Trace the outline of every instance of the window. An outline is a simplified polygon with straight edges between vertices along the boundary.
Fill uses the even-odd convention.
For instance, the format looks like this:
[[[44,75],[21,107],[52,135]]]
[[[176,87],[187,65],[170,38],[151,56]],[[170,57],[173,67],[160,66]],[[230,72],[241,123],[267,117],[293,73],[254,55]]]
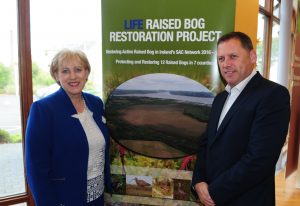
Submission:
[[[279,18],[280,18],[280,0],[274,0],[273,3],[273,16]]]
[[[265,7],[265,1],[267,0],[259,0],[259,5],[263,7]]]
[[[1,47],[0,54],[0,132],[0,163],[1,167],[0,184],[0,199],[3,199],[9,196],[14,196],[22,194],[26,192],[24,172],[21,122],[20,102],[19,83],[18,45],[17,31],[17,1],[3,0],[0,3],[0,19],[4,20],[6,21],[0,21],[0,31],[1,35],[0,42]]]
[[[50,75],[49,70],[49,66],[54,55],[60,50],[64,48],[79,49],[85,52],[91,64],[91,73],[85,89],[90,92],[101,96],[102,88],[101,80],[102,76],[101,65],[102,65],[101,30],[101,1],[97,0],[89,0],[91,1],[80,0],[76,1],[72,0],[30,0],[31,38],[32,66],[33,89],[34,99],[38,99],[58,89],[58,85],[54,81]]]
[[[259,0],[258,30],[257,34],[258,44],[256,48],[258,56],[257,69],[262,75],[271,80],[275,81],[277,80],[278,50],[279,38],[280,18],[279,20],[280,14],[280,0]]]
[[[266,44],[265,40],[264,33],[267,23],[267,17],[261,14],[260,13],[258,16],[258,31],[257,35],[258,43],[256,47],[257,51],[257,69],[261,74],[265,75],[264,70],[264,64],[263,64],[265,59],[266,51],[264,47]]]
[[[272,38],[271,53],[270,66],[269,79],[275,81],[277,80],[277,74],[278,64],[279,46],[279,28],[280,30],[279,24],[278,24],[275,22],[273,22],[272,33]]]
[[[33,206],[34,204],[31,196],[29,195],[24,172],[24,156],[23,145],[26,122],[32,100],[40,97],[36,94],[44,88],[51,90],[54,82],[50,77],[49,70],[49,64],[54,54],[59,50],[63,48],[75,48],[83,50],[89,58],[92,69],[92,73],[89,78],[87,90],[100,96],[102,90],[101,77],[102,53],[101,42],[101,1],[95,0],[86,1],[82,0],[78,1],[66,0],[2,0],[0,3],[0,18],[6,21],[0,21],[0,30],[1,34],[0,43],[1,46],[0,57],[0,162],[1,167],[0,172],[0,205]],[[80,14],[84,11],[84,15]]]

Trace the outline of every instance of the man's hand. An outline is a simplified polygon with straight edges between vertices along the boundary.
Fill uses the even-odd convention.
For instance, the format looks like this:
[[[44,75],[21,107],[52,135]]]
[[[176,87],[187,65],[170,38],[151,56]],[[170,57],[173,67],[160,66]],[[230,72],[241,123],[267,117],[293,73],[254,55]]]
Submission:
[[[210,195],[208,190],[208,186],[207,183],[203,182],[199,182],[201,183],[197,183],[194,188],[195,188],[195,192],[196,191],[201,203],[202,203],[206,206],[215,206],[215,204]]]

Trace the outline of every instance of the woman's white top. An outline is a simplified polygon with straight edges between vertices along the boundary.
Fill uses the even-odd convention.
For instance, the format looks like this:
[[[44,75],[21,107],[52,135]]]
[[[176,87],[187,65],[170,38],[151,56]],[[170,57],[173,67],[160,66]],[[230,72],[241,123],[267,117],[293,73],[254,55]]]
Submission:
[[[85,106],[84,112],[72,115],[72,117],[78,118],[83,128],[87,138],[89,149],[88,163],[87,178],[87,202],[90,202],[100,197],[104,190],[104,175],[105,153],[105,142],[104,137],[101,131],[93,118],[93,113]]]

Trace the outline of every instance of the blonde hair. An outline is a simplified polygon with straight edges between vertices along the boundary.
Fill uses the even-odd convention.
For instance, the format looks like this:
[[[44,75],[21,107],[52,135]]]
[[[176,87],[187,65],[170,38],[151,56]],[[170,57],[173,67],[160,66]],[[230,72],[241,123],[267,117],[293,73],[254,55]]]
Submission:
[[[58,71],[59,66],[63,65],[66,62],[73,59],[78,60],[83,67],[90,73],[91,69],[89,62],[85,53],[80,50],[73,50],[67,49],[63,49],[57,53],[53,58],[50,67],[50,73],[53,79],[57,82],[55,75]]]

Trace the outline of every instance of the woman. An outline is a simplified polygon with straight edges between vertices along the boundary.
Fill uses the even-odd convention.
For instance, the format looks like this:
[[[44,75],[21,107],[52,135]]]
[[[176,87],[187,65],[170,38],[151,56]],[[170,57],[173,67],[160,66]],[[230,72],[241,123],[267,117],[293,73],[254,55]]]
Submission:
[[[91,70],[90,65],[86,56],[83,52],[64,49],[56,54],[52,61],[50,68],[51,75],[60,86],[58,91],[37,101],[32,104],[27,124],[25,149],[26,155],[26,165],[28,182],[36,204],[38,206],[81,206],[104,205],[104,187],[106,186],[109,192],[111,191],[111,185],[109,159],[109,136],[104,117],[103,104],[100,98],[82,91],[86,83]]]

